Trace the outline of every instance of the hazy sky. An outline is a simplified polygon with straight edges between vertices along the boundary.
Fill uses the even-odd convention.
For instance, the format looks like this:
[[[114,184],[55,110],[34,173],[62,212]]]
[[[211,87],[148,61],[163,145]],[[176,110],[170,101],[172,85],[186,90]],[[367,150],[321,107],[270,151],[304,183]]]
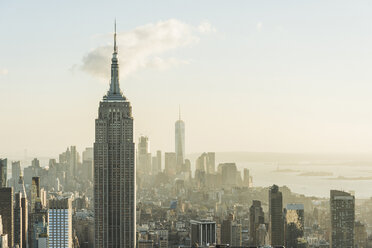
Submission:
[[[186,123],[186,152],[219,151],[325,152],[372,152],[372,1],[245,1],[188,0],[134,1],[5,1],[0,1],[0,157],[22,154],[25,148],[30,155],[55,156],[70,145],[77,144],[79,152],[94,142],[94,120],[97,114],[99,102],[108,89],[114,17],[117,21],[122,90],[132,104],[135,120],[136,140],[140,134],[149,135],[152,150],[172,151],[174,147],[174,122],[178,117],[178,106],[181,105],[182,117]]]

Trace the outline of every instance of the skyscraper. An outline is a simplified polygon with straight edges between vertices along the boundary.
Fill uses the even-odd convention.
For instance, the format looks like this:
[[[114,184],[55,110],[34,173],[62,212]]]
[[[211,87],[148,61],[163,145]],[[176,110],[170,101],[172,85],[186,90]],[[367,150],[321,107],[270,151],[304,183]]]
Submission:
[[[14,244],[20,246],[18,247],[22,247],[22,216],[21,197],[22,193],[16,193],[15,196],[14,216]]]
[[[144,136],[141,136],[139,139],[137,154],[137,172],[143,174],[147,175],[151,173],[151,159],[150,146],[149,142],[148,137]]]
[[[11,186],[15,187],[17,185],[20,175],[22,174],[21,169],[20,161],[16,161],[12,162],[12,175]]]
[[[183,120],[181,120],[181,115],[179,110],[179,118],[175,123],[175,149],[177,165],[177,172],[179,172],[183,164],[185,156],[185,124]]]
[[[6,187],[7,185],[7,159],[0,159],[0,188]]]
[[[8,235],[8,245],[9,247],[13,247],[13,241],[14,233],[13,235],[14,225],[14,218],[13,197],[13,188],[9,187],[7,188],[0,188],[0,214],[2,217],[3,229],[3,233]]]
[[[14,192],[15,194],[20,193],[19,197],[20,197],[19,201],[21,205],[20,209],[21,209],[22,212],[20,216],[21,226],[22,229],[21,234],[21,238],[22,240],[20,248],[24,247],[25,248],[26,248],[27,244],[28,230],[28,210],[27,197],[25,189],[23,177],[21,172],[21,174],[16,185],[15,184]],[[17,196],[16,197],[16,204],[15,208],[17,208],[18,207]],[[16,212],[15,214],[15,222],[16,220]],[[16,229],[17,228],[13,229],[16,230]]]
[[[249,234],[250,240],[250,244],[256,246],[260,245],[259,242],[259,229],[260,225],[264,224],[264,214],[263,210],[261,206],[261,202],[257,200],[253,200],[252,206],[251,206],[249,210],[250,216],[250,229],[249,227],[250,236]]]
[[[40,182],[40,177],[32,177],[31,192],[31,197],[30,206],[31,204],[30,212],[33,213],[35,208],[35,204],[37,200],[37,199],[41,199]]]
[[[279,190],[279,188],[277,185],[273,185],[269,190],[269,233],[272,247],[273,246],[283,246],[284,244],[284,231],[283,210],[283,203],[282,194]]]
[[[71,248],[73,243],[72,240],[72,203],[70,198],[65,198],[63,199],[53,199],[49,200],[48,218],[49,222],[49,237],[48,242],[49,248]]]
[[[304,237],[304,205],[302,204],[287,204],[285,211],[284,209],[285,225],[285,246],[290,248],[291,247],[298,247],[300,243],[299,244],[300,239]]]
[[[136,173],[134,157],[135,153],[135,145],[133,141],[133,125],[132,108],[130,103],[122,93],[119,84],[119,77],[118,52],[116,44],[116,26],[115,24],[114,45],[114,50],[112,58],[111,71],[111,81],[109,90],[99,105],[98,117],[95,122],[94,164],[94,199],[95,221],[95,248],[125,247],[132,248],[136,246],[136,212],[135,179]]]
[[[191,245],[194,247],[197,243],[198,247],[207,247],[207,245],[212,245],[216,243],[216,223],[215,221],[203,220],[199,221],[193,220],[190,221],[191,229]]]
[[[337,248],[341,247],[346,248],[350,248],[354,247],[354,233],[355,211],[355,197],[352,195],[346,192],[334,190],[330,190],[330,200],[331,222],[331,231],[332,235],[331,240],[331,248]]]

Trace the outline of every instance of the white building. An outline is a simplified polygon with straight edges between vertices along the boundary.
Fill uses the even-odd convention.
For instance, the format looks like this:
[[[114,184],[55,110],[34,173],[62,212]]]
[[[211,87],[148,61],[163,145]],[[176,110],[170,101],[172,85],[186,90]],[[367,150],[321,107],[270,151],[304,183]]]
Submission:
[[[71,198],[64,198],[62,199],[53,199],[49,200],[48,218],[49,222],[49,233],[48,242],[49,248],[72,248],[73,244],[72,239],[72,205]],[[44,239],[39,239],[42,244]]]

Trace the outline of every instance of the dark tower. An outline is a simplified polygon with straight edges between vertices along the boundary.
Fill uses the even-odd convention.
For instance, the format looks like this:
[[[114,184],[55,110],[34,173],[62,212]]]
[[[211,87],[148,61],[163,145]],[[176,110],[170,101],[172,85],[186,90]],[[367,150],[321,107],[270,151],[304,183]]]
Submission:
[[[110,89],[103,98],[99,105],[98,117],[95,122],[94,165],[94,199],[95,221],[95,247],[98,248],[136,248],[136,211],[135,206],[136,202],[135,179],[136,172],[134,159],[135,151],[135,145],[133,139],[133,125],[132,108],[130,103],[122,93],[119,84],[119,68],[117,55],[116,36],[116,25],[115,23],[114,46],[114,52],[112,57]]]

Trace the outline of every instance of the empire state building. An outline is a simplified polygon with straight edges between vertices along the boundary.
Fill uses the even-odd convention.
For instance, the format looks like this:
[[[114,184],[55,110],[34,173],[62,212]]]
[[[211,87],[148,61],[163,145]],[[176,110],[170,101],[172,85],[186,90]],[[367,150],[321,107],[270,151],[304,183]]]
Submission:
[[[116,43],[116,25],[115,23],[114,45],[114,49],[111,66],[111,76],[110,89],[100,102],[99,106],[98,117],[95,121],[94,165],[94,200],[95,222],[95,248],[131,248],[136,247],[136,211],[135,206],[136,202],[135,181],[135,146],[133,140],[133,125],[132,108],[130,103],[120,90],[119,79],[118,51]]]

